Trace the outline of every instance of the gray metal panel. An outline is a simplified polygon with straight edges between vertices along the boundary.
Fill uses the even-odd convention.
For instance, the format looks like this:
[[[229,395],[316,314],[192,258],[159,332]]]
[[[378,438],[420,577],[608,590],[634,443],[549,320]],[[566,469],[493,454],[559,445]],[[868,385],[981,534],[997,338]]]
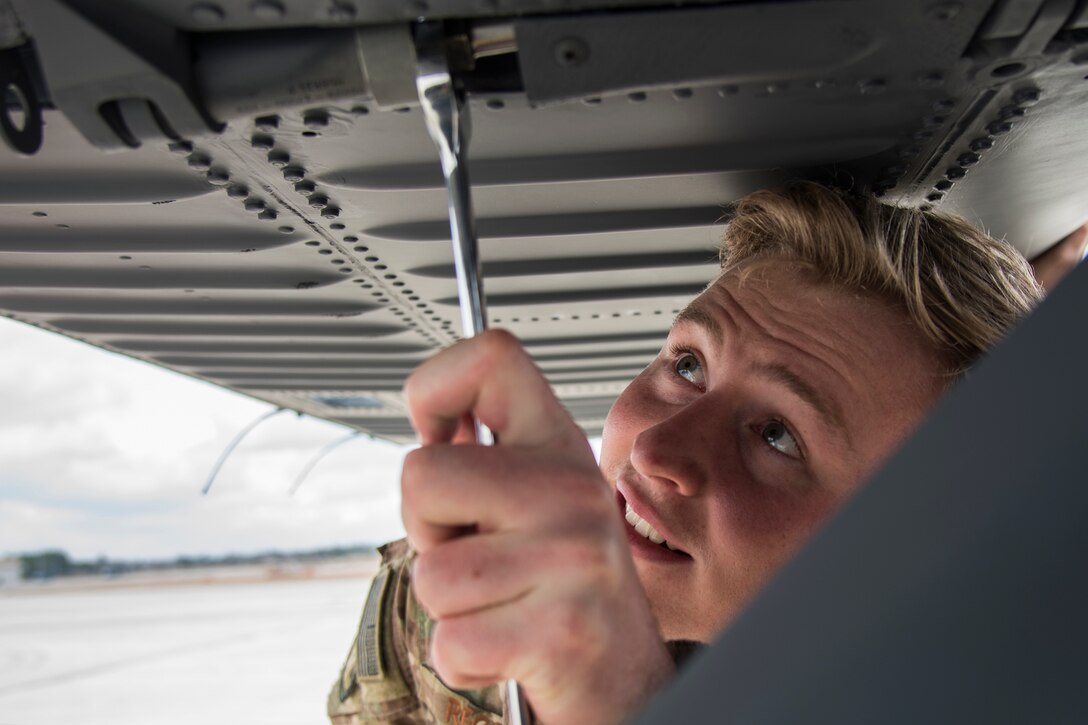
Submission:
[[[635,721],[637,725],[818,723],[906,725],[920,723],[1084,723],[1086,711],[1088,579],[1084,574],[1088,543],[1088,478],[1083,463],[1088,393],[1083,374],[1088,340],[1081,332],[1088,303],[1088,268],[1083,266],[938,408],[918,433],[770,585],[701,659]]]

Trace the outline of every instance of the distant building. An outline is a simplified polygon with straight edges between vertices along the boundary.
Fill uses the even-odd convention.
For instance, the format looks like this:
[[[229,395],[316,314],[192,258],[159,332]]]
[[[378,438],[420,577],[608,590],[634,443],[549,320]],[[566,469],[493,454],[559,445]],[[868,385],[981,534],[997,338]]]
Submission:
[[[22,578],[22,570],[20,558],[15,557],[2,557],[0,560],[0,587],[13,586],[19,584]]]

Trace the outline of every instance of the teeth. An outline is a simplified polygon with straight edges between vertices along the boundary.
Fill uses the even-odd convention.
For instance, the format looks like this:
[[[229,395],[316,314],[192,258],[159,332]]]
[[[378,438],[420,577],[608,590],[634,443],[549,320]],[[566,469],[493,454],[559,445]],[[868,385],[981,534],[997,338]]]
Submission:
[[[634,512],[630,504],[627,504],[625,510],[625,519],[639,534],[656,544],[663,544],[670,550],[677,551],[678,549],[667,542],[664,537],[651,526],[647,521],[643,519]]]

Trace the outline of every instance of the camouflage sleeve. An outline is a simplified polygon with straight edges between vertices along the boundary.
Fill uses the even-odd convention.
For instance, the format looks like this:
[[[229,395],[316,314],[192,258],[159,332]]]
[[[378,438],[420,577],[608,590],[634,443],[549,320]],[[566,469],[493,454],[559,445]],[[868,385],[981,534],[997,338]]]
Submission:
[[[328,714],[333,725],[503,725],[503,689],[497,685],[480,690],[451,690],[439,679],[431,666],[429,651],[430,638],[434,623],[417,603],[412,592],[410,576],[413,553],[404,539],[381,548],[382,565],[374,579],[364,607],[358,630],[338,678],[328,697]]]

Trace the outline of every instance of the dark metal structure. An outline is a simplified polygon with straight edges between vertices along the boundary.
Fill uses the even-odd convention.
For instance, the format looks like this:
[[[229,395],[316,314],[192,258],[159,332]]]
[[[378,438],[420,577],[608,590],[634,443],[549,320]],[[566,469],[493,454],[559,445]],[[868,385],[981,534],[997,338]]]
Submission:
[[[519,334],[586,431],[598,431],[612,399],[654,353],[675,312],[716,273],[715,242],[733,199],[798,175],[867,188],[896,204],[939,206],[965,214],[1032,257],[1088,217],[1088,0],[654,2],[631,0],[0,0],[0,312],[18,319],[388,439],[412,438],[398,391],[413,365],[457,337],[458,308],[442,174],[417,104],[414,26],[442,20],[449,63],[473,117],[470,166],[491,321]],[[1076,567],[1085,550],[1083,474],[1068,463],[1084,439],[1080,319],[1088,280],[1083,269],[935,415],[930,424],[768,592],[725,640],[640,722],[1074,722],[1084,629],[1074,616],[1085,596]]]

